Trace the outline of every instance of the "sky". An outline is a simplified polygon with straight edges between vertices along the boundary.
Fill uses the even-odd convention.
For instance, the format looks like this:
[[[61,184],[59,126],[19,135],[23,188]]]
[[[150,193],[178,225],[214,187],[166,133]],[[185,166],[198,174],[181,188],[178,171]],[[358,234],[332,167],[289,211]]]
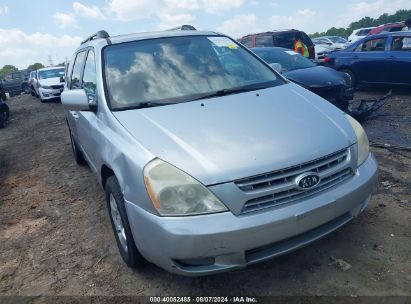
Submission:
[[[384,13],[393,13],[400,9],[411,9],[411,0],[365,0],[361,1],[347,0],[342,1],[330,0],[219,0],[80,0],[0,0],[0,67],[10,64],[22,69],[35,62],[39,62],[45,65],[60,63],[71,57],[73,52],[84,38],[99,30],[104,29],[111,35],[167,29],[184,24],[190,24],[199,29],[222,32],[236,38],[251,33],[276,29],[293,28],[301,29],[308,34],[334,27],[347,27],[350,23],[365,16],[376,17]]]

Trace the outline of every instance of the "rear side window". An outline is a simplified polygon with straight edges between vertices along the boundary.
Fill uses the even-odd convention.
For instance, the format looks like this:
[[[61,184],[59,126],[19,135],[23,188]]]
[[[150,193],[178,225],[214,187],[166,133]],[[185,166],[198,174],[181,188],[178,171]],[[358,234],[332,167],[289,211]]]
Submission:
[[[263,35],[261,36],[256,36],[256,47],[270,47],[274,46],[273,36],[271,35]]]
[[[245,46],[249,48],[253,47],[252,38],[253,37],[244,37],[246,38],[242,38],[240,42]]]
[[[17,72],[19,73],[12,73],[12,79],[21,79],[21,73]]]
[[[79,89],[80,87],[80,80],[82,68],[83,66],[86,53],[86,51],[81,51],[83,52],[78,53],[74,64],[70,82],[70,89]]]
[[[274,34],[274,45],[280,47],[289,48],[287,49],[292,49],[294,48],[295,40],[295,32],[281,32],[283,33],[278,33]]]
[[[404,51],[411,52],[411,37],[395,37],[393,40],[391,47],[391,50],[394,51]]]

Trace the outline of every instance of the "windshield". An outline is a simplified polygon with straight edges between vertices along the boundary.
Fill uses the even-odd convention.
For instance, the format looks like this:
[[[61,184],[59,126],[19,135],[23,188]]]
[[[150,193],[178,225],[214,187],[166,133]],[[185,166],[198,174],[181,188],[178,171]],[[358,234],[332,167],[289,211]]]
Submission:
[[[347,43],[347,40],[343,39],[345,38],[339,37],[329,37],[328,39],[332,41],[334,43]]]
[[[43,70],[38,72],[38,76],[40,80],[43,79],[51,78],[60,77],[64,75],[64,68],[60,68],[62,69],[57,69]]]
[[[253,49],[254,52],[269,64],[274,63],[280,63],[282,67],[282,72],[285,72],[299,69],[308,68],[316,66],[311,60],[305,58],[301,55],[291,50],[284,49],[280,48],[264,48],[260,49]]]
[[[234,89],[249,88],[261,88],[263,83],[266,88],[282,84],[285,82],[247,51],[238,45],[235,41],[223,36],[186,36],[182,37],[171,37],[137,41],[108,46],[104,49],[105,77],[110,105],[113,110],[127,109],[140,106],[144,104],[165,104],[191,101],[223,90],[233,93]]]

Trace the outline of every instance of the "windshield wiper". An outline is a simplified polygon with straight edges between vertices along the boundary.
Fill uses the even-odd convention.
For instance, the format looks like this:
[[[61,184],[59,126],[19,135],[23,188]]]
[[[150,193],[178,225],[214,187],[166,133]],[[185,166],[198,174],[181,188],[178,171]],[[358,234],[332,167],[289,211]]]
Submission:
[[[138,109],[154,107],[174,104],[176,103],[170,103],[152,102],[142,102],[136,105],[125,107],[120,108],[119,110],[125,110]]]
[[[264,84],[266,85],[254,85],[250,86],[242,87],[227,89],[220,90],[212,92],[190,100],[191,101],[206,99],[214,97],[226,96],[228,95],[235,94],[252,91],[268,88],[272,86],[270,85]]]

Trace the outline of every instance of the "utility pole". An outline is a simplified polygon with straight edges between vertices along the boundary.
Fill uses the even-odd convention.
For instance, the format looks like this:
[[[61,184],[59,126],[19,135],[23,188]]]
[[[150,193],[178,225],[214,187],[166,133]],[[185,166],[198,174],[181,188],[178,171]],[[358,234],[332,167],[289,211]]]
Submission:
[[[52,56],[50,55],[48,55],[48,60],[49,66],[54,66],[54,62]]]

